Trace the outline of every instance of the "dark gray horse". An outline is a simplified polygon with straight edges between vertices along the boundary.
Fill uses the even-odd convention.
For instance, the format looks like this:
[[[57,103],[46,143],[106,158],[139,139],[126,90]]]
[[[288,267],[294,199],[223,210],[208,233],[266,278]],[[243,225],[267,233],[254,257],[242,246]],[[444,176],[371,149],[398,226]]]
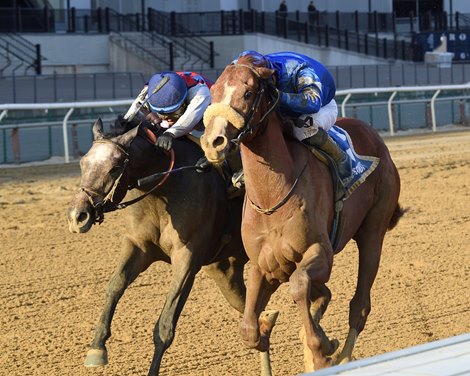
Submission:
[[[241,240],[240,231],[242,199],[227,200],[225,182],[213,168],[210,172],[202,174],[193,170],[183,171],[167,176],[167,180],[143,199],[129,206],[125,211],[128,216],[127,231],[123,245],[121,260],[109,282],[104,309],[96,328],[95,335],[85,362],[86,366],[98,366],[107,364],[106,340],[111,336],[110,325],[117,303],[127,287],[155,261],[163,261],[172,264],[173,277],[166,301],[154,329],[155,352],[148,375],[158,375],[163,354],[173,341],[177,322],[192,287],[195,276],[202,267],[216,283],[229,303],[240,312],[244,310],[245,287],[243,279],[243,269],[247,259]],[[103,221],[103,212],[121,202],[127,193],[126,199],[133,199],[149,191],[157,183],[151,183],[129,191],[129,187],[136,187],[139,178],[155,173],[169,170],[170,156],[155,150],[149,128],[136,127],[116,137],[105,138],[102,123],[99,118],[93,127],[94,141],[92,147],[80,162],[82,176],[79,191],[75,196],[67,214],[70,231],[74,233],[86,233],[94,223]],[[194,165],[202,155],[200,148],[188,139],[181,138],[174,141],[175,168]]]

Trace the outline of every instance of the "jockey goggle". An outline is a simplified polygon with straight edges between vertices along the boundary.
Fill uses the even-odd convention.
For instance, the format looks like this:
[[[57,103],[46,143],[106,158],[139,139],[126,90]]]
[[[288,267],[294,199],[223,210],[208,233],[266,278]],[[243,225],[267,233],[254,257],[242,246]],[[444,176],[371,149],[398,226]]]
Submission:
[[[184,113],[187,107],[185,103],[183,103],[178,109],[170,113],[158,113],[157,111],[157,115],[163,120],[166,120],[177,121]]]

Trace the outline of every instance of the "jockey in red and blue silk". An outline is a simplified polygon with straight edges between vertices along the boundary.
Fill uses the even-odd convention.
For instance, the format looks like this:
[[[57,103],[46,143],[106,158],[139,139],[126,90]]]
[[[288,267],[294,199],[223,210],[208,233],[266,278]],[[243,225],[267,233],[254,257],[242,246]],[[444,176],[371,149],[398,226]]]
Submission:
[[[347,179],[351,174],[351,162],[349,156],[336,145],[327,132],[335,123],[338,115],[338,108],[334,99],[336,88],[333,77],[323,64],[307,56],[292,52],[280,52],[263,55],[256,51],[249,50],[241,53],[233,62],[235,65],[240,57],[248,55],[253,59],[253,64],[267,67],[274,70],[274,77],[275,85],[281,93],[280,102],[280,109],[283,114],[291,118],[295,118],[293,130],[295,137],[309,145],[318,147],[332,156],[338,164],[340,175],[343,179]]]
[[[167,129],[164,133],[159,136],[156,145],[165,150],[170,150],[173,143],[173,139],[190,133],[202,119],[204,112],[210,103],[210,89],[212,82],[203,76],[193,72],[161,72],[152,76],[147,85],[148,89],[147,96],[145,101],[147,108],[161,120],[160,126]]]

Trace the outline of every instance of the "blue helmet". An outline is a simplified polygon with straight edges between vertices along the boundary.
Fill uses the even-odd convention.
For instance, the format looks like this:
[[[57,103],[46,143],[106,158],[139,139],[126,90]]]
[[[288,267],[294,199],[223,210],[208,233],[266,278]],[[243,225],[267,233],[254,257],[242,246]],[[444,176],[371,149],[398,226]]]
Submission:
[[[241,57],[249,55],[253,60],[253,65],[256,66],[264,66],[268,68],[272,68],[271,63],[265,56],[258,52],[253,50],[246,50],[239,54],[238,58],[234,61],[236,62]]]
[[[148,85],[148,104],[153,112],[162,113],[171,113],[178,109],[183,103],[186,98],[188,90],[184,79],[174,72],[163,72],[154,75],[151,78]],[[159,85],[165,76],[169,79],[164,85],[159,87]]]

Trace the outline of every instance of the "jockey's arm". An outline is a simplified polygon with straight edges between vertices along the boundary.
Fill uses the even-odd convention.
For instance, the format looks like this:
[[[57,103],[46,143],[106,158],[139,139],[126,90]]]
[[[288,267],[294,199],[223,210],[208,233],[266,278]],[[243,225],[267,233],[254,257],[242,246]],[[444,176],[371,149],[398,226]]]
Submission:
[[[281,96],[281,107],[285,109],[296,113],[309,114],[317,113],[322,108],[322,93],[321,89],[322,85],[314,71],[310,69],[304,69],[298,74],[296,85],[296,93],[289,93],[283,92]]]
[[[205,110],[206,110],[210,103],[210,90],[206,85],[198,84],[188,90],[188,105],[184,113],[171,128],[168,129],[165,133],[169,132],[176,137],[179,137],[187,134],[192,131],[202,118]]]
[[[139,116],[139,112],[142,110],[142,106],[145,101],[145,99],[147,95],[148,90],[148,86],[146,83],[143,88],[136,98],[134,100],[126,113],[123,118],[128,121],[130,122],[137,114],[137,118],[145,117],[146,114],[141,114],[141,116]]]

